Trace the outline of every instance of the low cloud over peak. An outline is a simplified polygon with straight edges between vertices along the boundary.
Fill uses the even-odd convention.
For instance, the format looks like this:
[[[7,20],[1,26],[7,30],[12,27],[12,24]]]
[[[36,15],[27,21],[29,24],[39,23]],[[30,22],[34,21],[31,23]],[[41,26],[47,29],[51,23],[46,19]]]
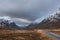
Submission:
[[[9,16],[14,18],[15,19],[17,18],[22,21],[19,23],[17,20],[17,23],[22,24],[26,24],[30,23],[38,18],[40,18],[44,17],[48,15],[52,12],[56,10],[56,8],[60,6],[60,0],[0,0],[0,16]]]
[[[7,20],[11,22],[11,21],[16,23],[17,25],[21,25],[22,27],[22,24],[27,25],[33,21],[25,20],[27,19],[17,18],[12,18],[8,16],[1,16],[0,19]]]

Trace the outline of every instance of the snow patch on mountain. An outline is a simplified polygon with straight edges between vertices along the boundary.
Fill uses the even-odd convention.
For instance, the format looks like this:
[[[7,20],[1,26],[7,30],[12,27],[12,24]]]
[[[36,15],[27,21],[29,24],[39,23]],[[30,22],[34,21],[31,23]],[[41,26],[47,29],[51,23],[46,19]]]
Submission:
[[[9,20],[10,20],[12,19],[8,16],[2,16],[4,17],[0,17],[0,19]]]
[[[57,20],[60,19],[60,10],[58,11],[57,11],[53,13],[48,17],[44,20],[47,21],[45,20],[50,20],[51,23],[52,21],[55,22],[59,21]]]
[[[9,23],[12,23],[13,21],[11,17],[7,16],[2,16],[4,17],[0,16],[0,22],[3,21],[9,21]]]

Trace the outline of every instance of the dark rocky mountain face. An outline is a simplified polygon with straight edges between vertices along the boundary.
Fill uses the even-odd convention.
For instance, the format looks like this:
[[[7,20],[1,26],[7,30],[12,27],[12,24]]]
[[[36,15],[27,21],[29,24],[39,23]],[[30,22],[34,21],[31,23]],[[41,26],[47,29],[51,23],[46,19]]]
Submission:
[[[9,24],[10,28],[16,29],[20,29],[21,28],[14,23],[16,22],[13,22]]]
[[[4,29],[2,28],[13,29],[20,29],[20,27],[15,24],[15,22],[8,23],[10,22],[7,20],[0,20],[0,28]]]
[[[38,24],[32,25],[31,26],[29,25],[30,26],[26,28],[29,29],[56,29],[60,28],[60,11],[57,11],[57,12],[52,15],[51,15],[47,18],[45,18],[42,22]]]

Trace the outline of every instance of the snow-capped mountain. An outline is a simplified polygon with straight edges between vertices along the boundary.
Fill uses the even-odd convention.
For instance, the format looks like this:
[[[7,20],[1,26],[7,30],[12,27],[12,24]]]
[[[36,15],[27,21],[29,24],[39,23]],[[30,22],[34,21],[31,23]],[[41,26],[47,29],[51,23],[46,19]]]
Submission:
[[[0,17],[0,28],[4,28],[13,29],[19,29],[21,28],[17,25],[16,24],[9,16],[2,16],[4,17]]]
[[[11,18],[12,17],[6,16],[2,16],[4,17],[0,17],[0,22],[3,21],[7,21],[8,19],[9,23],[13,22]]]
[[[40,26],[43,28],[52,28],[50,29],[55,28],[60,28],[60,10],[53,13],[53,14],[46,18],[40,23],[37,25]]]
[[[50,20],[51,23],[52,21],[57,22],[60,18],[60,11],[57,11],[55,12],[48,17],[49,18],[44,19],[46,22],[46,20]]]
[[[60,10],[58,11],[57,11],[53,13],[48,17],[41,21],[40,23],[27,27],[29,29],[53,29],[57,28],[55,29],[60,28]]]

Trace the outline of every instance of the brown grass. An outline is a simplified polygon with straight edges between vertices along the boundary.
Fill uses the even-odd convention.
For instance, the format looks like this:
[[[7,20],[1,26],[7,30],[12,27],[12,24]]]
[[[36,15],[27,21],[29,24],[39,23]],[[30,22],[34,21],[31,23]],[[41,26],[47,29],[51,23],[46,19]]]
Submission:
[[[40,30],[0,30],[0,40],[54,40],[54,38],[50,37],[46,34]]]

